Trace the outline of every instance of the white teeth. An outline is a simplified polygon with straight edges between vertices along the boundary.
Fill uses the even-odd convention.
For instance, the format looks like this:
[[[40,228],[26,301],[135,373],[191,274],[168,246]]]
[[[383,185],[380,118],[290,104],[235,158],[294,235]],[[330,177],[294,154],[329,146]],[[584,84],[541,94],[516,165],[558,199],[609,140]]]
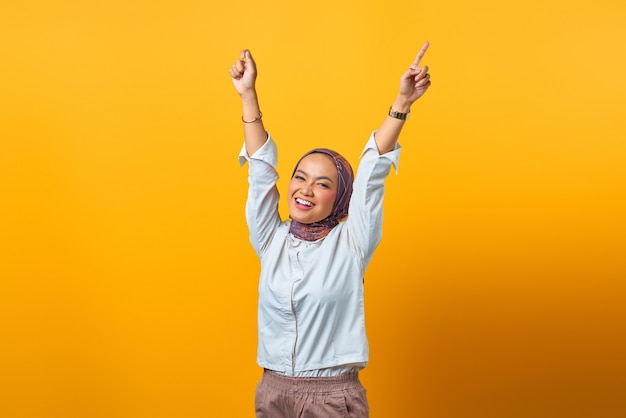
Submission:
[[[308,201],[304,200],[300,198],[296,198],[296,202],[300,204],[302,204],[308,206],[312,206],[312,203]]]

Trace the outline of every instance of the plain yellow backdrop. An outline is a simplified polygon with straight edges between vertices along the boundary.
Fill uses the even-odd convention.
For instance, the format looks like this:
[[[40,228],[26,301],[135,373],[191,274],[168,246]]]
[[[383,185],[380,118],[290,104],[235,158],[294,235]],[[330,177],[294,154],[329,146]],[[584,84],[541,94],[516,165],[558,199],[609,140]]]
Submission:
[[[430,66],[433,84],[426,96],[416,104],[401,138],[403,149],[398,176],[388,177],[383,240],[366,276],[366,310],[371,357],[362,379],[368,391],[373,418],[613,418],[626,416],[626,220],[626,80],[626,7],[622,1],[447,1],[441,2],[323,1],[303,3],[280,0],[231,3],[204,1],[8,1],[0,9],[0,417],[75,418],[252,417],[255,386],[261,372],[255,363],[258,263],[248,242],[243,212],[247,172],[236,163],[242,140],[240,104],[226,71],[244,48],[251,48],[259,67],[258,88],[266,125],[280,146],[281,191],[296,159],[311,147],[335,147],[355,164],[368,135],[379,125],[395,95],[399,78],[426,39],[432,43],[423,63]]]

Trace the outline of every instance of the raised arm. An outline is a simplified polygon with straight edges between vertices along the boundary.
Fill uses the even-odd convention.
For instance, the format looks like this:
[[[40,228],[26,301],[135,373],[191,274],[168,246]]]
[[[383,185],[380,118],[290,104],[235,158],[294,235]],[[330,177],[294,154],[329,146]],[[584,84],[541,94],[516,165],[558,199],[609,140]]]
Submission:
[[[242,120],[244,123],[244,135],[246,150],[249,156],[253,155],[267,140],[267,133],[264,127],[255,85],[257,76],[257,71],[256,64],[249,50],[241,51],[240,58],[232,66],[229,71],[233,84],[242,101]]]
[[[394,150],[395,146],[410,110],[412,104],[424,94],[431,84],[427,66],[420,66],[421,60],[429,46],[427,41],[418,53],[416,58],[407,71],[400,77],[400,88],[395,100],[390,109],[389,114],[385,119],[375,134],[375,139],[380,155]]]

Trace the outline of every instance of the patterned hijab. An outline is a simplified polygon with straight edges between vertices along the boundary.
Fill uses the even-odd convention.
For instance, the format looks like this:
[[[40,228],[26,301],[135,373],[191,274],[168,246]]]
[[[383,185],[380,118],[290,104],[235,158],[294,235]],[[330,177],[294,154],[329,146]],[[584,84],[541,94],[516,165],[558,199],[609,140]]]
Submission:
[[[292,220],[290,226],[290,232],[297,238],[308,241],[315,241],[324,237],[342,220],[348,215],[348,211],[350,199],[352,193],[354,177],[352,168],[348,161],[338,153],[332,150],[324,148],[317,148],[308,152],[302,156],[296,165],[292,174],[293,177],[302,159],[313,153],[320,153],[328,155],[334,160],[338,173],[338,181],[337,194],[331,214],[326,218],[320,221],[309,224],[305,224]]]

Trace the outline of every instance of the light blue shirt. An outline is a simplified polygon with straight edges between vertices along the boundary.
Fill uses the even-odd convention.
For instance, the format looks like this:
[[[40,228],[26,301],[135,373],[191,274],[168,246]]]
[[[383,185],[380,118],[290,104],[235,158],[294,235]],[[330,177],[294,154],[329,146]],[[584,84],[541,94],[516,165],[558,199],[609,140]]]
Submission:
[[[257,362],[261,367],[292,376],[319,376],[340,374],[346,371],[362,369],[370,356],[365,328],[363,279],[365,271],[382,236],[384,182],[393,163],[397,170],[400,145],[390,152],[379,156],[373,132],[362,154],[356,175],[347,220],[338,224],[325,238],[312,242],[301,240],[289,233],[290,220],[282,221],[278,212],[279,193],[276,186],[277,147],[269,134],[266,143],[251,156],[247,156],[245,144],[239,156],[240,163],[249,162],[249,186],[246,214],[251,243],[261,262],[258,309],[258,343]]]

